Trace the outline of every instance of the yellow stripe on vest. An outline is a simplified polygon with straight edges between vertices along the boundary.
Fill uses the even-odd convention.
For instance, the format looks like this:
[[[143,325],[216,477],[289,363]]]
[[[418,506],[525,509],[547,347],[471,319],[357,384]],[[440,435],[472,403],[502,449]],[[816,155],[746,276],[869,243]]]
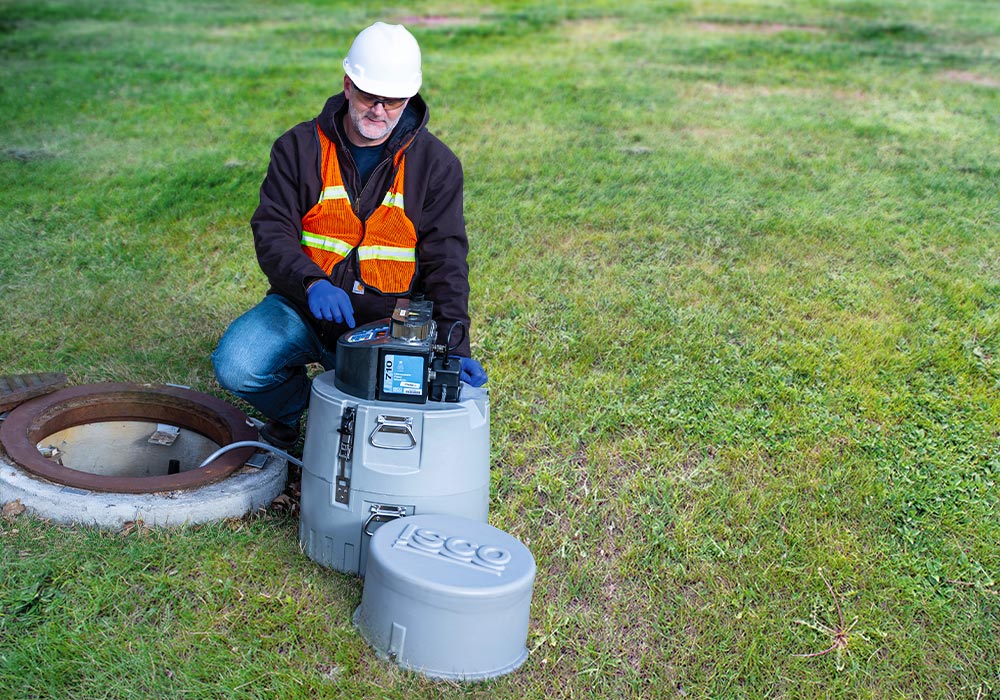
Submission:
[[[304,231],[300,240],[301,245],[315,249],[329,251],[346,258],[353,248],[350,245],[338,239],[317,235]]]
[[[400,192],[395,192],[390,190],[386,195],[382,203],[385,206],[390,207],[394,206],[404,210],[404,203],[403,194]]]
[[[416,259],[415,250],[411,248],[403,248],[384,246],[360,246],[358,249],[358,257],[359,261],[379,260],[390,260],[406,262],[415,262]]]

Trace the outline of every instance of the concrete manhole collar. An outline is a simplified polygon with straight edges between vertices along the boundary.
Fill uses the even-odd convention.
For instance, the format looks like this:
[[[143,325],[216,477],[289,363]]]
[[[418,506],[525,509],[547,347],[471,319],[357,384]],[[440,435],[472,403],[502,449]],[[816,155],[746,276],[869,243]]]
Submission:
[[[116,527],[138,519],[151,526],[190,524],[241,516],[268,506],[285,488],[288,461],[276,455],[254,460],[256,467],[244,466],[255,452],[257,429],[241,411],[219,399],[178,386],[106,383],[73,387],[31,400],[12,410],[0,425],[0,441],[6,454],[0,456],[0,505],[17,501],[39,516],[60,523]],[[149,459],[157,463],[155,468],[120,468],[129,458],[118,454],[123,443],[108,444],[108,453],[98,452],[94,461],[106,461],[111,467],[78,469],[42,455],[38,447],[47,441],[80,440],[91,448],[111,432],[124,430],[133,444],[136,426],[174,426],[181,440],[197,445],[183,453],[187,462],[183,471],[163,474],[163,448],[148,447]],[[200,467],[202,454],[218,446],[232,446],[210,462]],[[70,443],[75,451],[85,450],[78,441]],[[147,453],[139,449],[140,460]]]

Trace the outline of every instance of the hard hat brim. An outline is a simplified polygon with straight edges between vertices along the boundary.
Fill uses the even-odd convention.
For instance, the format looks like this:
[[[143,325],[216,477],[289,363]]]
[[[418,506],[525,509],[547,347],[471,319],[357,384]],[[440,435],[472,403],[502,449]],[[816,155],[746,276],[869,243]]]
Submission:
[[[377,96],[391,98],[410,98],[417,94],[421,85],[421,77],[419,73],[409,80],[391,81],[375,80],[354,69],[346,57],[343,63],[345,73],[357,87],[364,91]]]

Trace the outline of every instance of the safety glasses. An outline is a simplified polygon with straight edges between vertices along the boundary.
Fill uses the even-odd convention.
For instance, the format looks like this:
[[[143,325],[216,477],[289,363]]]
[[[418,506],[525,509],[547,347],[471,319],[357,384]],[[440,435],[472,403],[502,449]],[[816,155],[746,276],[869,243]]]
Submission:
[[[378,96],[364,91],[351,81],[352,88],[352,99],[357,99],[369,108],[373,108],[376,104],[382,104],[386,110],[394,110],[399,108],[404,105],[409,98],[390,98]]]

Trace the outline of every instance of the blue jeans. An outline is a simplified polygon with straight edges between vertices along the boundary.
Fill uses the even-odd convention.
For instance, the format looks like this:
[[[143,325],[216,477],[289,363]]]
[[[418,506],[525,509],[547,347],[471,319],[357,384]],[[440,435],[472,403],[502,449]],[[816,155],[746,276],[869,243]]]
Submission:
[[[318,361],[326,370],[334,367],[335,353],[325,347],[314,330],[300,315],[287,299],[277,294],[267,294],[262,301],[232,322],[224,334],[211,358],[217,379],[222,387],[245,400],[268,418],[287,425],[297,425],[308,404],[311,384],[306,371],[306,364]]]

